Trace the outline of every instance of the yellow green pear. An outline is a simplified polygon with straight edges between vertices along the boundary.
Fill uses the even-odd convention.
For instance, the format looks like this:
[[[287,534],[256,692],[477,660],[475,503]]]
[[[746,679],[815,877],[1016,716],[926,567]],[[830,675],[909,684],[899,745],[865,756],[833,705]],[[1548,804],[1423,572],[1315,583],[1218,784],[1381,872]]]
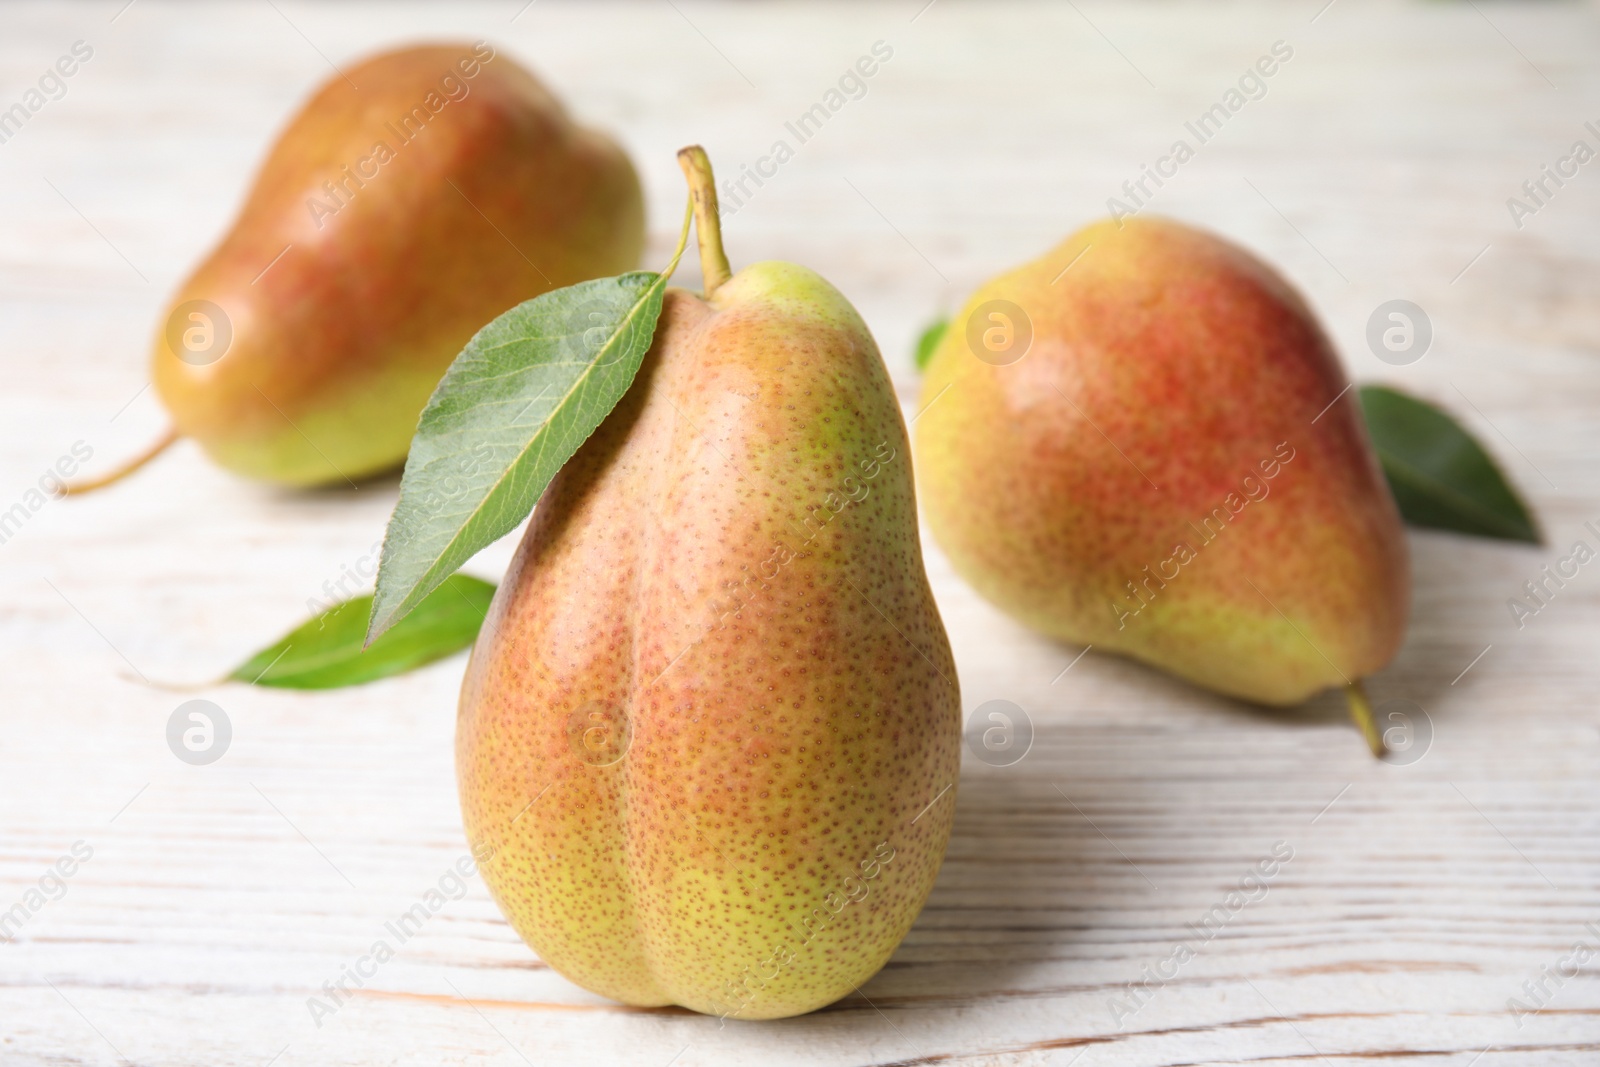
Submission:
[[[481,873],[510,922],[547,963],[583,987],[633,1005],[671,1005],[744,1020],[807,1013],[852,992],[882,967],[911,926],[932,886],[952,827],[961,729],[956,670],[921,561],[907,436],[890,382],[871,334],[847,299],[814,272],[789,263],[761,262],[730,276],[721,247],[710,168],[697,148],[679,155],[693,188],[706,292],[669,289],[653,343],[626,397],[547,487],[478,639],[462,690],[456,739],[460,796],[469,840],[494,851]]]
[[[1127,655],[1219,692],[1268,705],[1292,705],[1329,686],[1349,686],[1360,722],[1366,705],[1354,683],[1387,665],[1402,640],[1409,602],[1408,558],[1402,526],[1337,355],[1307,304],[1277,272],[1235,244],[1175,222],[1137,218],[1089,225],[1040,258],[982,286],[953,321],[929,362],[916,429],[919,486],[931,531],[958,571],[981,593],[1027,625],[1058,639]]]
[[[290,486],[336,484],[395,467],[404,460],[422,408],[453,358],[483,323],[520,302],[550,290],[634,267],[643,243],[643,206],[638,178],[623,151],[608,137],[575,124],[559,101],[517,61],[481,42],[413,47],[377,55],[330,78],[290,122],[268,155],[232,228],[177,292],[156,332],[151,357],[152,380],[174,423],[172,436],[193,439],[220,465],[247,477]],[[109,477],[72,488],[84,492],[130,472],[160,448]]]

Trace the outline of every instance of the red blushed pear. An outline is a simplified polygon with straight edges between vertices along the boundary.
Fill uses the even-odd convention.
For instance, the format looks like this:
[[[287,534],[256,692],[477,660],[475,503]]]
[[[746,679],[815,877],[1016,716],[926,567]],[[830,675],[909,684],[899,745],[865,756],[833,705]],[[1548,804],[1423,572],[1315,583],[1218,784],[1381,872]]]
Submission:
[[[847,299],[814,272],[789,263],[761,262],[730,276],[722,251],[710,168],[698,148],[680,155],[693,188],[706,292],[668,289],[653,343],[629,392],[547,487],[478,639],[462,690],[456,742],[460,793],[468,839],[494,851],[480,872],[511,923],[549,965],[584,987],[632,1005],[677,1005],[743,1020],[809,1012],[852,992],[881,968],[911,926],[931,888],[952,826],[961,730],[955,667],[921,561],[906,433],[892,386],[870,332]]]
[[[194,439],[223,467],[251,478],[292,486],[338,484],[401,464],[423,407],[447,366],[482,324],[516,304],[550,290],[634,267],[643,245],[643,206],[638,178],[623,151],[607,137],[574,124],[559,101],[516,61],[481,43],[416,47],[380,54],[328,80],[290,123],[271,150],[232,229],[179,290],[161,321],[151,355],[152,382],[174,420],[170,437],[114,475],[72,488],[84,492],[129,473],[180,436]]]
[[[1169,221],[1132,219],[1090,225],[1038,260],[988,282],[952,323],[928,366],[916,435],[919,482],[927,521],[957,570],[983,595],[1026,624],[1050,636],[1125,654],[1224,694],[1274,706],[1295,705],[1328,686],[1346,686],[1355,716],[1376,753],[1383,750],[1358,681],[1387,665],[1402,640],[1409,602],[1409,566],[1401,522],[1334,350],[1304,301],[1279,274],[1248,252],[1215,236]]]

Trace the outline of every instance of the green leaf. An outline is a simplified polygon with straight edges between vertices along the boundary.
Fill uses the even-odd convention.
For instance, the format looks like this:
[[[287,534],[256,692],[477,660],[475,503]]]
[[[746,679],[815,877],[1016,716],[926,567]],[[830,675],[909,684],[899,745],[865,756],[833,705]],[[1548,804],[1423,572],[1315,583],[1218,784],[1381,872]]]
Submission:
[[[1358,393],[1370,434],[1403,519],[1409,524],[1487,537],[1538,544],[1542,542],[1529,510],[1484,449],[1444,411],[1412,396],[1381,386],[1362,386]]]
[[[302,689],[322,689],[356,685],[410,670],[468,647],[478,634],[495,591],[495,585],[460,574],[451,576],[420,603],[417,609],[363,650],[363,643],[373,597],[364,595],[346,601],[312,618],[231,671],[227,678],[258,685]]]
[[[934,352],[949,327],[949,319],[942,317],[926,327],[920,335],[916,344],[914,359],[916,368],[919,372],[925,370]]]
[[[474,554],[515,528],[531,511],[551,479],[612,410],[631,384],[649,347],[662,307],[667,274],[635,272],[552,291],[511,309],[482,329],[456,358],[423,410],[401,482],[400,496],[385,537],[368,640],[382,634]]]

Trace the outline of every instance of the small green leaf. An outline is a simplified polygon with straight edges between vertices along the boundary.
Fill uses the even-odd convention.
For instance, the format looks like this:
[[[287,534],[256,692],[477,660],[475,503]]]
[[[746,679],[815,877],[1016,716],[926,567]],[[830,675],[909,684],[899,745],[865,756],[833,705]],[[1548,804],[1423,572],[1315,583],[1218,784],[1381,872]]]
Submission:
[[[516,527],[531,511],[551,479],[612,410],[632,382],[651,343],[662,307],[667,274],[635,272],[551,291],[515,307],[483,328],[452,363],[421,415],[400,486],[400,496],[385,537],[368,640],[382,634],[474,554]]]
[[[495,585],[459,573],[448,578],[400,622],[363,650],[372,596],[354,597],[312,618],[234,669],[227,678],[257,685],[305,689],[334,688],[360,684],[410,670],[470,646],[479,631],[495,591]]]
[[[1387,479],[1405,522],[1415,526],[1437,528],[1473,535],[1538,544],[1542,541],[1529,511],[1484,449],[1444,411],[1409,395],[1381,386],[1362,386],[1359,391],[1362,410]]]
[[[916,368],[919,372],[924,371],[948,328],[949,319],[942,317],[926,327],[920,335],[916,344],[914,359]]]

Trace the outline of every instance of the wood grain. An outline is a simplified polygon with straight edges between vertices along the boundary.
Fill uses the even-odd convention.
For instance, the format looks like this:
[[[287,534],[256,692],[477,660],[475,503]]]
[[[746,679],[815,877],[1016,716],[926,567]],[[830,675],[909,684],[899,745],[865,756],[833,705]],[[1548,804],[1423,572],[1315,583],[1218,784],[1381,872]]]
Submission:
[[[486,37],[543,73],[583,119],[617,130],[640,166],[650,195],[653,263],[671,248],[684,195],[672,152],[701,141],[725,175],[756,159],[877,40],[894,48],[880,72],[727,221],[731,258],[800,260],[836,282],[871,323],[909,407],[911,341],[928,317],[1090,219],[1279,39],[1295,55],[1155,197],[1150,208],[1227,233],[1280,265],[1322,314],[1353,376],[1423,393],[1462,415],[1534,503],[1551,541],[1543,550],[1416,533],[1414,619],[1401,657],[1371,683],[1376,700],[1413,700],[1433,727],[1427,755],[1406,767],[1371,762],[1333,697],[1271,715],[1209,696],[1126,662],[1035,638],[981,603],[929,545],[930,574],[956,650],[966,707],[1010,699],[1032,718],[1034,747],[1013,767],[965,766],[951,851],[928,908],[890,965],[855,996],[800,1020],[755,1024],[620,1007],[583,992],[543,966],[509,929],[474,879],[318,1028],[306,1006],[464,855],[450,753],[459,657],[410,676],[331,695],[211,687],[234,726],[230,751],[208,768],[183,765],[165,746],[167,718],[188,695],[152,686],[211,678],[294,623],[378,538],[396,492],[392,479],[354,492],[284,494],[233,481],[184,445],[133,481],[96,497],[45,503],[0,545],[0,916],[80,840],[93,854],[0,948],[0,1064],[674,1064],[1282,1064],[1400,1058],[1439,1064],[1593,1064],[1600,1045],[1600,954],[1545,990],[1543,1011],[1519,1019],[1506,1005],[1583,942],[1600,950],[1599,573],[1584,571],[1519,631],[1504,603],[1600,516],[1600,171],[1591,163],[1516,229],[1505,202],[1600,118],[1600,18],[1594,5],[1423,4],[1043,5],[556,4],[191,6],[118,0],[100,5],[8,4],[0,14],[0,109],[81,39],[95,54],[0,151],[0,513],[81,440],[100,470],[160,432],[142,353],[167,295],[228,222],[270,137],[312,85],[364,52],[421,36]],[[1396,296],[1426,308],[1436,340],[1420,363],[1392,368],[1365,348],[1367,315]],[[1275,847],[1293,854],[1236,909],[1227,895]],[[469,568],[496,579],[510,554],[510,538]]]

